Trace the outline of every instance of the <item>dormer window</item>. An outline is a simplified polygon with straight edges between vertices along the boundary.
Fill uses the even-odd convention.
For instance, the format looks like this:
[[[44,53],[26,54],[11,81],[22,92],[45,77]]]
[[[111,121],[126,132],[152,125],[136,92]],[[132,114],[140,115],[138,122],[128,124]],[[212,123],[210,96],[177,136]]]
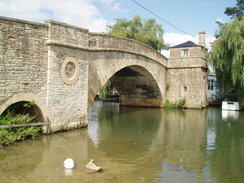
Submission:
[[[189,56],[189,49],[183,49],[182,52],[182,56],[187,57]]]

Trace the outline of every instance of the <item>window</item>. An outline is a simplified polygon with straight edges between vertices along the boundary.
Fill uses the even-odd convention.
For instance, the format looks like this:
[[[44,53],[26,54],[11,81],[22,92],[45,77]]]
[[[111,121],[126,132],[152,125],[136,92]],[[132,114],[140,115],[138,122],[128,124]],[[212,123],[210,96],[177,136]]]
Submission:
[[[209,79],[208,82],[208,90],[214,90],[214,80],[213,79]]]
[[[182,52],[182,56],[187,57],[189,56],[189,49],[183,49]]]

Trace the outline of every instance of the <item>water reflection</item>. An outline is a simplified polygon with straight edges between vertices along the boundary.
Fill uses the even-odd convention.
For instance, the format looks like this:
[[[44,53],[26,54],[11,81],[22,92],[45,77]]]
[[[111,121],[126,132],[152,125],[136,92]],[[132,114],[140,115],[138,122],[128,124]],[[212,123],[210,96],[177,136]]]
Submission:
[[[241,111],[238,118],[229,118],[223,121],[220,109],[197,110],[170,110],[128,107],[121,107],[115,103],[109,103],[95,102],[93,106],[90,110],[88,129],[82,129],[76,130],[44,136],[34,141],[27,141],[19,143],[14,146],[10,146],[0,150],[0,183],[11,182],[62,182],[97,182],[101,183],[110,182],[128,183],[143,182],[180,182],[185,183],[206,182],[236,183],[244,180],[243,174],[244,168],[244,115]],[[86,170],[85,166],[90,159],[94,159],[95,163],[103,168],[103,172],[94,174]],[[72,172],[65,172],[63,165],[63,161],[67,158],[72,158],[75,162],[75,167]]]
[[[222,110],[222,114],[221,112],[222,116],[222,118],[223,120],[234,119],[238,120],[239,118],[239,113],[241,112],[237,111],[234,111]]]
[[[28,140],[30,141],[20,142],[13,146],[6,147],[0,150],[0,171],[1,183],[4,182],[56,182],[56,181],[60,182],[77,181],[76,176],[72,176],[66,177],[67,173],[63,166],[63,162],[66,158],[70,157],[76,160],[76,169],[80,168],[89,160],[88,151],[90,143],[87,137],[86,129],[81,130],[75,130],[73,131],[44,136],[34,141]],[[77,174],[78,172],[73,172],[73,175],[76,173]]]
[[[176,176],[177,172],[186,171],[193,171],[195,176],[194,181],[198,179],[203,180],[203,170],[205,159],[204,153],[207,125],[206,121],[207,117],[207,113],[206,110],[181,110],[183,111],[155,109],[119,107],[115,105],[108,107],[103,106],[111,104],[104,104],[99,111],[99,127],[97,130],[89,129],[97,132],[96,136],[99,140],[98,146],[99,150],[103,152],[103,158],[109,159],[112,165],[118,168],[125,167],[125,169],[130,169],[130,172],[137,175],[133,181],[137,181],[138,177],[145,182],[153,182],[161,179],[156,177],[171,177],[172,171],[174,171]],[[180,181],[184,176],[188,178],[188,175],[180,173],[178,177]],[[169,164],[167,166],[170,171],[165,171],[166,164]],[[92,134],[90,139],[94,139],[94,134]],[[116,107],[116,111],[112,109]],[[98,127],[94,124],[94,128]],[[124,174],[128,173],[126,170]]]
[[[209,113],[212,115],[217,113],[215,120],[211,120],[214,118],[210,118],[210,128],[216,129],[215,130],[216,137],[215,142],[215,147],[212,151],[208,152],[207,158],[211,168],[211,172],[214,177],[220,182],[232,183],[239,182],[243,182],[244,178],[243,171],[244,173],[244,113],[239,111],[239,118],[228,118],[222,121],[221,122],[221,118],[220,111],[216,111],[216,109],[209,109]]]
[[[160,131],[158,133],[164,143],[161,147],[162,147],[163,157],[164,158],[162,175],[163,179],[162,180],[166,182],[177,182],[180,180],[183,182],[202,182],[203,178],[204,178],[202,170],[204,166],[204,153],[206,133],[207,126],[206,119],[206,111],[194,110],[188,110],[178,111],[172,110],[174,111],[165,111],[165,121],[161,125]]]

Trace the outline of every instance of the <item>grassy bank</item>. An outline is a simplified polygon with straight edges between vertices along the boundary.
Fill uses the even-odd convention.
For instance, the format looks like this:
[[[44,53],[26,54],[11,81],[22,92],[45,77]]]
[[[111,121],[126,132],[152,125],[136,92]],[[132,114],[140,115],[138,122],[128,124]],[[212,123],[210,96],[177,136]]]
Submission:
[[[29,127],[20,127],[4,128],[0,128],[0,146],[7,145],[14,143],[16,141],[22,140],[30,138],[34,139],[35,138],[42,133],[41,132],[42,127],[38,126],[31,126]],[[0,117],[0,125],[4,125],[21,124],[35,123],[35,117],[33,117],[28,114],[15,114],[11,112],[10,112],[5,115],[6,116]]]

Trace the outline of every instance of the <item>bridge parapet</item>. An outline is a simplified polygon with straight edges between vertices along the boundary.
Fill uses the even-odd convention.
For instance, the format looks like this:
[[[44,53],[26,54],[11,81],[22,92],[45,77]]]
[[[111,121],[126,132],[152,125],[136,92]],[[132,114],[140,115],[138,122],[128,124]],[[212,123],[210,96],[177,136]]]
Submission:
[[[114,51],[130,53],[147,57],[156,61],[166,67],[167,65],[167,59],[160,53],[156,51],[148,46],[134,40],[129,39],[121,37],[98,33],[90,33],[88,29],[85,29],[80,27],[67,24],[51,20],[47,20],[49,21],[45,21],[49,28],[47,45],[53,45],[78,49],[88,51]]]
[[[105,50],[111,50],[115,51],[117,50],[121,52],[126,52],[144,56],[154,60],[166,67],[167,65],[167,59],[160,53],[156,51],[152,48],[148,46],[137,41],[122,37],[114,36],[106,34],[96,33],[89,33],[90,35],[89,47],[94,50],[100,50],[98,49]]]
[[[89,38],[88,29],[86,29],[79,27],[63,23],[51,20],[45,21],[49,28],[48,39],[48,43],[51,44],[57,44],[75,47],[86,48],[88,47]]]

